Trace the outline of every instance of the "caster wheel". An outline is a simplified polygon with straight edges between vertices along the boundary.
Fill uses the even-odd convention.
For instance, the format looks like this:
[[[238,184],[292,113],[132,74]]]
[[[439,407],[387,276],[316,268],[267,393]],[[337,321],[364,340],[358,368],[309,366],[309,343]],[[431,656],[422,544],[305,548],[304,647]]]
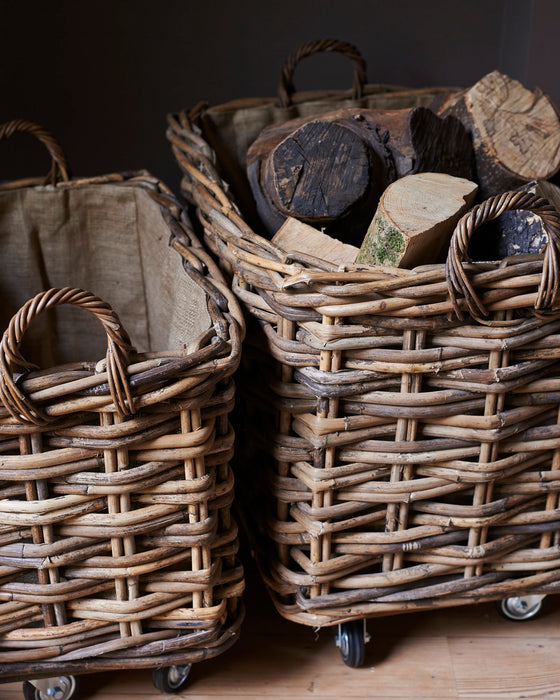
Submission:
[[[164,693],[176,693],[186,685],[192,668],[192,664],[185,664],[187,665],[171,666],[152,670],[152,683],[156,689]]]
[[[346,665],[353,668],[359,667],[363,664],[365,655],[365,620],[357,620],[340,624],[335,639],[335,644],[339,649],[343,660]]]
[[[78,678],[71,676],[56,677],[32,681],[25,681],[22,687],[24,700],[69,700],[75,696],[79,687]]]
[[[508,620],[517,621],[524,621],[535,617],[541,612],[544,595],[529,595],[527,596],[518,596],[506,598],[496,603],[497,608],[499,613]]]

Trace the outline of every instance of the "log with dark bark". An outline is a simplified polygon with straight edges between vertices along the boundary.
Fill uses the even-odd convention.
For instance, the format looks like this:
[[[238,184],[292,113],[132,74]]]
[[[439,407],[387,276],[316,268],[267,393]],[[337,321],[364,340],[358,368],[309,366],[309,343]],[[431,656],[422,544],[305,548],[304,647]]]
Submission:
[[[541,218],[531,212],[519,209],[502,213],[494,222],[496,230],[496,259],[522,254],[538,254],[544,252],[547,241],[547,233]],[[523,186],[519,190],[535,194],[549,201],[556,209],[560,212],[560,187],[546,181],[534,181]]]
[[[448,243],[457,222],[473,203],[478,188],[474,182],[442,173],[420,173],[401,178],[389,186],[383,194],[356,261],[363,264],[411,268],[419,265],[439,262],[441,253]]]
[[[479,198],[483,199],[508,190],[516,189],[524,183],[534,180],[549,180],[560,168],[560,121],[558,113],[550,98],[538,88],[531,92],[520,83],[497,71],[493,71],[485,76],[471,88],[449,95],[440,107],[440,115],[445,116],[455,116],[460,120],[472,137],[476,163],[476,180],[479,185]]]
[[[392,182],[411,173],[426,172],[443,172],[466,178],[472,178],[473,158],[471,141],[461,123],[454,117],[440,118],[427,108],[417,107],[411,109],[387,110],[343,109],[316,117],[302,118],[269,127],[264,130],[248,151],[248,176],[261,219],[270,233],[274,233],[289,215],[325,229],[327,233],[351,243],[360,244],[383,191]]]

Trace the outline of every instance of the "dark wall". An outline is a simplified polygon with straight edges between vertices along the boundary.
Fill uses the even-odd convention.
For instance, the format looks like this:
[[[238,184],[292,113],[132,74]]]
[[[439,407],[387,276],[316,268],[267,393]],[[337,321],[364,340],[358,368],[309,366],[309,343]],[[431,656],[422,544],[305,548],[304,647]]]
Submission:
[[[555,70],[559,52],[556,29],[560,26],[560,4],[553,0],[382,0],[235,0],[99,0],[87,3],[76,0],[3,2],[0,6],[0,121],[21,117],[40,122],[55,133],[63,145],[75,176],[145,168],[177,188],[179,175],[165,137],[166,114],[206,101],[214,105],[237,97],[275,95],[282,62],[287,53],[309,39],[333,37],[355,43],[367,60],[369,81],[415,86],[430,85],[468,86],[496,67],[532,87],[538,84],[560,104],[560,85]],[[324,54],[305,60],[296,72],[296,85],[301,89],[351,86],[351,65],[341,57]],[[47,171],[46,158],[27,136],[1,144],[0,180],[40,174]]]

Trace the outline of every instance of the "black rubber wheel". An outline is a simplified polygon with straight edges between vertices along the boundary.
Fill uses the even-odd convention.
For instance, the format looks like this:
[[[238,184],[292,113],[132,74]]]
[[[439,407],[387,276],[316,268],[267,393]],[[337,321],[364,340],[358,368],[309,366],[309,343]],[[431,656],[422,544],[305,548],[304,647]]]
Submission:
[[[346,665],[353,668],[357,668],[363,665],[365,654],[365,629],[363,620],[357,620],[339,624],[336,636],[336,644],[340,651],[343,660]]]
[[[498,611],[502,616],[511,621],[522,622],[533,618],[539,615],[542,609],[543,601],[542,596],[514,596],[496,602],[496,606]]]
[[[192,664],[177,666],[171,666],[152,670],[152,681],[155,688],[161,692],[166,693],[175,693],[184,688],[188,681],[190,673],[192,668]]]
[[[47,693],[39,689],[29,681],[24,682],[22,688],[24,700],[69,700],[75,696],[79,689],[79,679],[73,676],[59,676],[56,688],[52,686],[53,694]]]

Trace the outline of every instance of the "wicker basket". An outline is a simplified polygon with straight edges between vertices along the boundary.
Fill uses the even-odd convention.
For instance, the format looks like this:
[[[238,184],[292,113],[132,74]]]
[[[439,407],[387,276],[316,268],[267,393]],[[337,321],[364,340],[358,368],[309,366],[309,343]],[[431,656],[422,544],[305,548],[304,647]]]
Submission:
[[[245,212],[236,192],[247,192],[247,183],[229,177],[244,170],[244,147],[256,134],[247,127],[257,112],[273,121],[347,105],[410,106],[426,100],[431,91],[400,91],[365,85],[351,98],[345,92],[297,96],[284,108],[269,101],[236,103],[169,116],[168,138],[183,174],[182,189],[197,213],[207,243],[230,275],[232,288],[249,314],[243,364],[250,366],[250,374],[241,375],[237,386],[246,397],[248,439],[268,457],[264,479],[272,505],[263,505],[260,491],[256,496],[257,522],[263,529],[260,565],[279,612],[293,621],[318,627],[396,613],[555,591],[560,587],[559,504],[560,309],[556,308],[560,217],[543,199],[511,192],[475,207],[457,226],[447,262],[410,270],[349,265],[345,268],[280,249],[250,227],[251,207]],[[550,238],[546,255],[472,264],[466,253],[469,237],[480,224],[511,208],[530,209],[545,220]],[[315,42],[294,55],[339,48],[336,42]],[[284,70],[283,83],[289,82],[296,60],[291,55]]]
[[[2,681],[127,668],[183,666],[221,653],[236,640],[242,617],[243,570],[236,558],[239,538],[231,514],[233,478],[229,463],[233,453],[233,435],[228,418],[235,398],[231,376],[238,364],[244,324],[238,304],[217,269],[193,235],[182,208],[162,184],[146,173],[68,181],[63,156],[53,138],[30,122],[12,122],[0,128],[0,139],[16,131],[29,131],[44,141],[63,180],[46,186],[37,181],[6,183],[0,188],[1,294],[4,333],[0,349],[0,677]]]

